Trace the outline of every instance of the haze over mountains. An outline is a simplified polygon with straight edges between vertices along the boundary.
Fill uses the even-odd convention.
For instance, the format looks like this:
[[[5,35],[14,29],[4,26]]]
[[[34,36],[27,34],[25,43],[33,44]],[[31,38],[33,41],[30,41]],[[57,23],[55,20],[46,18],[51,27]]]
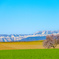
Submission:
[[[9,42],[22,41],[31,41],[42,40],[46,39],[46,35],[56,34],[54,35],[59,34],[59,30],[55,31],[39,31],[33,34],[14,34],[8,35],[4,34],[0,34],[0,42]]]

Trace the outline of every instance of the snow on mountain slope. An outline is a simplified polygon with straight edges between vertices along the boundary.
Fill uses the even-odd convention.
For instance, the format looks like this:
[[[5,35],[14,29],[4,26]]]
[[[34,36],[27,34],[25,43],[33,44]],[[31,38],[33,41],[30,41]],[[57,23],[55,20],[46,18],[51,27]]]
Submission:
[[[17,35],[19,34],[14,35],[16,34],[10,35],[6,35],[4,34],[0,35],[0,42],[9,42],[22,41],[31,41],[38,40],[42,40],[46,39],[46,35],[55,34],[59,34],[59,31],[39,31],[33,34],[28,35],[30,34],[25,34],[21,35],[23,34]]]

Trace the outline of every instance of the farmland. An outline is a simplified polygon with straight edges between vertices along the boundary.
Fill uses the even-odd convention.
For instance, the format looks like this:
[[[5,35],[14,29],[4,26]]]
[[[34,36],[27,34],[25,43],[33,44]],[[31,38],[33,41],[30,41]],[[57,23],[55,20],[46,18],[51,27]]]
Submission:
[[[59,51],[58,53],[59,49],[21,49],[23,50],[19,49],[21,50],[0,50],[0,59],[59,59]]]
[[[45,49],[43,46],[43,41],[41,39],[40,41],[36,41],[26,42],[0,42],[0,59],[58,59],[59,57],[58,58],[59,52],[57,51],[59,51],[58,47],[59,49],[59,45],[56,45],[58,46],[54,49]]]
[[[41,40],[42,41],[37,41],[25,42],[0,42],[0,50],[8,50],[21,49],[45,49],[43,46],[43,41]],[[59,46],[58,44],[56,48],[59,48]]]
[[[4,50],[13,49],[42,49],[43,48],[42,43],[42,41],[33,41],[31,42],[0,42],[0,50]]]

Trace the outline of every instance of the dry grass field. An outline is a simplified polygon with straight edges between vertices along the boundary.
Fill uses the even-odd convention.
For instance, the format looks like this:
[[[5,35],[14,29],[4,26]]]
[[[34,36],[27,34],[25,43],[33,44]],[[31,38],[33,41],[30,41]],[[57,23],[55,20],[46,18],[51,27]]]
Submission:
[[[30,42],[0,42],[0,50],[9,50],[14,49],[12,50],[17,49],[44,49],[43,45],[43,41],[34,41]],[[59,46],[58,44],[56,48],[59,48]]]

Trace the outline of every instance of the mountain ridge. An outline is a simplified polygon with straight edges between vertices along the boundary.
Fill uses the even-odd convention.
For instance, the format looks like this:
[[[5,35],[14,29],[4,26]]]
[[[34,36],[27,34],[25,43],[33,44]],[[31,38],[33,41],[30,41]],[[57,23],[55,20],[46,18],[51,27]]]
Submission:
[[[39,31],[33,34],[36,34],[34,35],[39,34],[58,34],[59,32],[59,30],[55,30],[57,31]]]
[[[0,34],[0,42],[10,42],[23,41],[31,41],[42,40],[46,39],[46,37],[47,35],[56,34],[54,35],[59,34],[59,30],[57,31],[39,31],[33,34],[13,34],[9,35],[5,34]]]

